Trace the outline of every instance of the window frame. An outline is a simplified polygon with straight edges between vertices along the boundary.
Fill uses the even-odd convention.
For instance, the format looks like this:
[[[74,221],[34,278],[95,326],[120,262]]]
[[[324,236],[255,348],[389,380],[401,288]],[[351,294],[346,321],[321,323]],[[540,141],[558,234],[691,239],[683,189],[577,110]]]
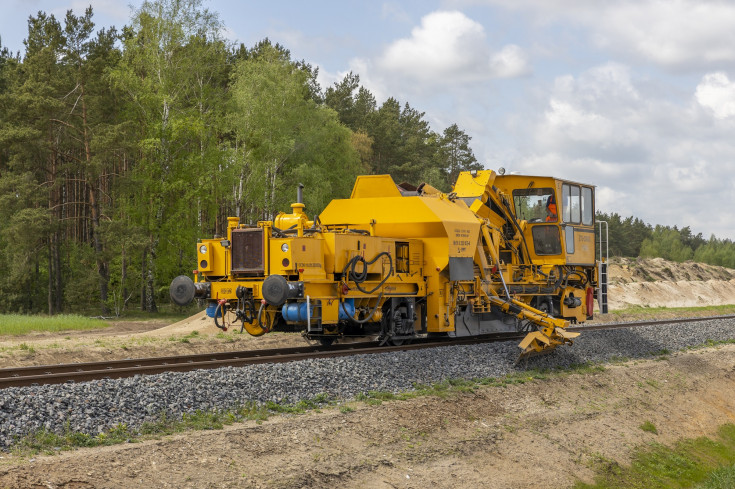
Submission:
[[[562,222],[565,223],[578,225],[582,224],[582,189],[587,187],[582,187],[579,185],[568,183],[562,183]],[[575,208],[575,203],[577,204]]]
[[[581,187],[582,191],[581,199],[582,209],[582,225],[588,226],[592,226],[594,223],[594,193],[592,187]],[[587,221],[586,217],[590,217]]]

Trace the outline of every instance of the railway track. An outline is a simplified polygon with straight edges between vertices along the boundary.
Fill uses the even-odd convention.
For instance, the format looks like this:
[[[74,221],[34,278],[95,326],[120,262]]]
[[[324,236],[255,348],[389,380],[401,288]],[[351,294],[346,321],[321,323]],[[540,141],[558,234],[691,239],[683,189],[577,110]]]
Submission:
[[[352,343],[329,346],[308,346],[276,349],[227,352],[148,358],[143,358],[81,363],[19,367],[0,369],[0,389],[12,387],[79,382],[102,379],[111,379],[178,371],[188,371],[200,369],[211,369],[223,367],[237,367],[265,363],[278,363],[318,358],[380,353],[439,347],[444,346],[519,340],[524,337],[526,333],[511,333],[488,335],[466,338],[420,338],[409,344],[398,346],[382,346],[375,342]],[[566,328],[570,331],[583,332],[613,329],[638,327],[661,324],[671,324],[719,319],[733,319],[735,316],[711,316],[713,317],[674,319],[626,323],[612,323]]]

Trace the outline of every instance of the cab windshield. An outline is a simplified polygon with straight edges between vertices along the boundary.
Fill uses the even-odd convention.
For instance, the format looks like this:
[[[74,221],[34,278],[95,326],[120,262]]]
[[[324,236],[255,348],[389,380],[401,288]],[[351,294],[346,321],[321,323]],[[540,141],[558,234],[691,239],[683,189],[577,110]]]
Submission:
[[[552,188],[528,188],[526,189],[517,189],[512,192],[515,210],[518,220],[525,220],[531,223],[538,222],[557,222],[557,213],[554,196],[554,192]]]

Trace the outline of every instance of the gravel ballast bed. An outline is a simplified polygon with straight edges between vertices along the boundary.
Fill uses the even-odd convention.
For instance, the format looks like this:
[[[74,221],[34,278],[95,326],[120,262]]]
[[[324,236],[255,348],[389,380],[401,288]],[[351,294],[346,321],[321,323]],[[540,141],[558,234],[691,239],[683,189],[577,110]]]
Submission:
[[[0,389],[0,448],[8,449],[18,437],[43,428],[59,433],[67,430],[95,435],[122,423],[135,429],[147,421],[157,421],[164,412],[170,419],[199,410],[228,409],[250,402],[263,403],[270,401],[290,403],[313,398],[324,393],[332,398],[349,399],[369,391],[404,391],[412,389],[414,384],[430,384],[449,379],[498,377],[522,369],[564,368],[587,362],[605,362],[611,359],[648,357],[663,351],[674,351],[708,342],[735,339],[735,320],[716,319],[700,322],[583,333],[571,347],[558,348],[553,354],[534,358],[515,366],[519,350],[515,342],[481,344],[337,358],[188,372],[176,372],[114,380],[101,380],[82,383]]]

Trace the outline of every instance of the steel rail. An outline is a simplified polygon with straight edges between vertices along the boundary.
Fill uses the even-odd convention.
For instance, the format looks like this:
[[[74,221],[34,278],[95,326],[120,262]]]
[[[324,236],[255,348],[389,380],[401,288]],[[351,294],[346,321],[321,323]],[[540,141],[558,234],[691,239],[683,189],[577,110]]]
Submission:
[[[94,380],[120,378],[169,372],[219,368],[228,366],[235,367],[265,363],[280,363],[301,360],[388,352],[495,341],[507,341],[522,338],[523,334],[517,333],[510,333],[468,338],[419,338],[410,344],[398,346],[382,346],[376,342],[353,343],[329,346],[310,346],[264,350],[252,350],[177,356],[52,365],[45,365],[0,369],[0,389],[11,387],[80,382]]]
[[[735,315],[723,315],[719,316],[711,316],[688,318],[675,318],[655,320],[617,323],[605,323],[582,326],[576,326],[565,328],[569,331],[582,332],[598,330],[608,330],[633,327],[640,327],[654,325],[679,324],[689,322],[701,322],[711,320],[718,320],[735,319]]]
[[[375,342],[364,342],[322,346],[308,346],[276,349],[252,350],[147,358],[130,359],[95,362],[17,367],[0,369],[0,388],[79,382],[103,379],[113,379],[170,372],[245,366],[266,363],[278,363],[319,358],[381,353],[448,346],[519,340],[525,336],[526,332],[514,332],[455,338],[417,338],[412,343],[399,346],[382,346]],[[568,327],[568,331],[583,332],[723,319],[735,319],[735,316],[713,316],[707,317],[621,323],[606,323],[594,325]]]

